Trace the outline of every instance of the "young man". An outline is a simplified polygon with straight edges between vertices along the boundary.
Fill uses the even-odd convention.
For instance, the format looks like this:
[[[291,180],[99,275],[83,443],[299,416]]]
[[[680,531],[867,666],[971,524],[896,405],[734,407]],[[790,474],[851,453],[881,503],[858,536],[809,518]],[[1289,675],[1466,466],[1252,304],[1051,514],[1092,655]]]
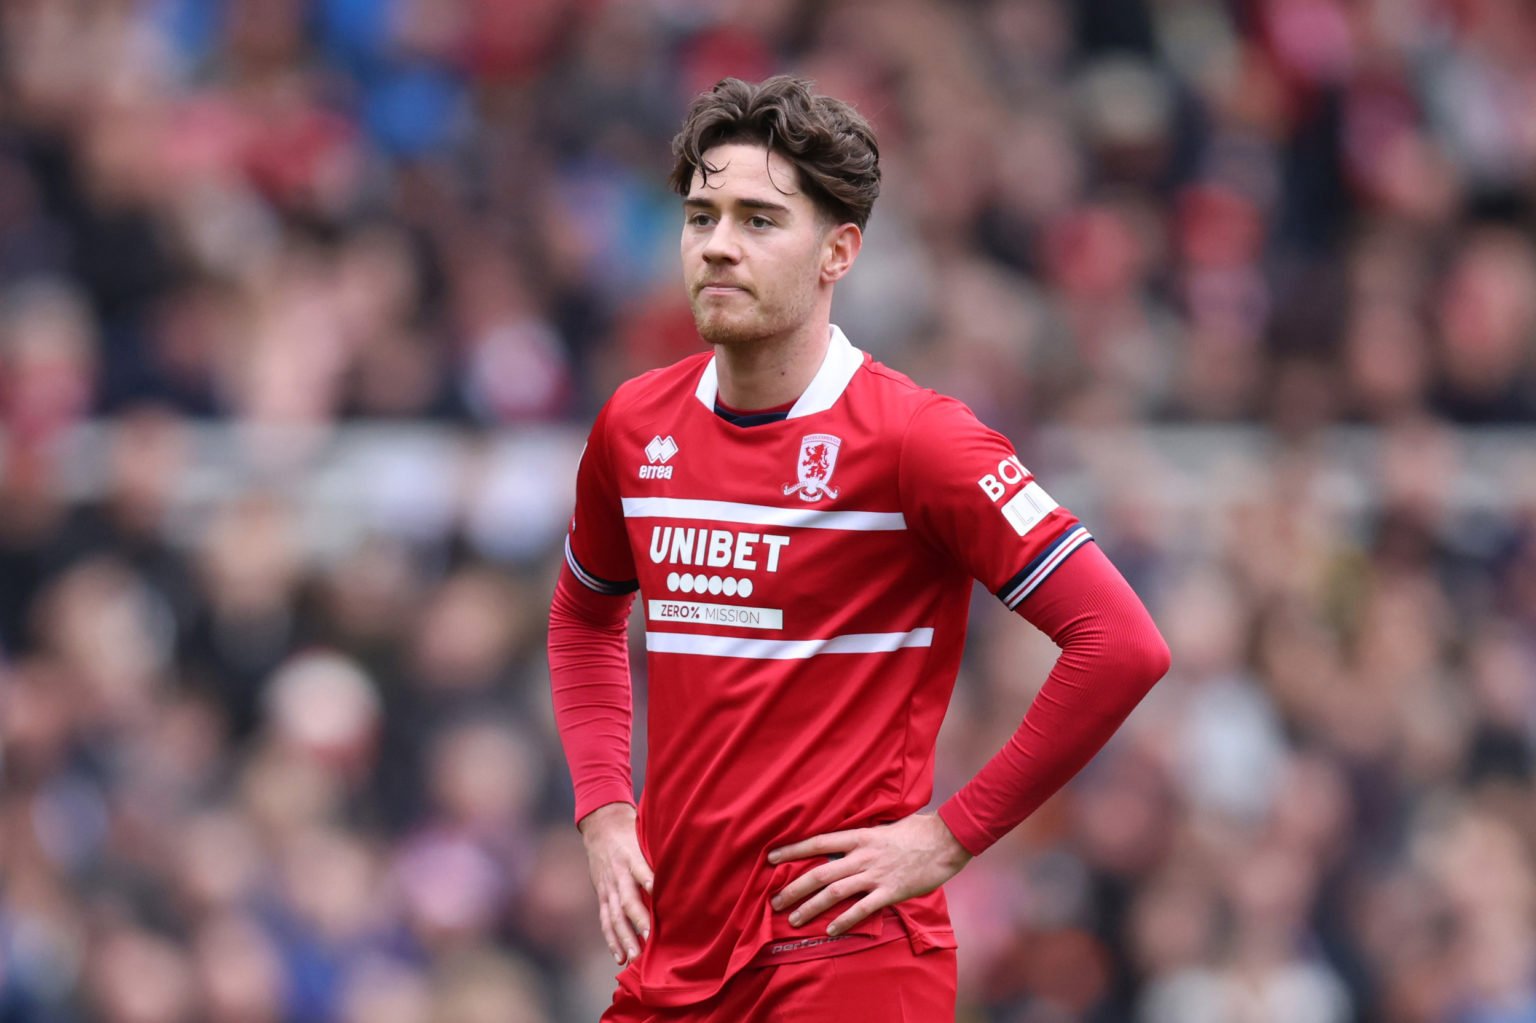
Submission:
[[[605,938],[622,968],[608,1023],[953,1019],[955,1001],[954,941],[940,885],[1030,813],[1088,761],[1167,667],[1168,651],[1143,606],[1074,516],[1051,499],[1004,438],[980,424],[963,404],[925,389],[862,354],[829,319],[833,287],[853,267],[879,183],[878,149],[870,126],[849,106],[782,75],[755,85],[728,78],[696,100],[674,145],[673,185],[683,197],[682,268],[699,333],[712,349],[623,384],[597,417],[581,462],[565,566],[551,607],[549,650],[556,719],[569,760]],[[1011,742],[934,815],[918,812],[930,801],[935,741],[960,662],[973,578],[1053,638],[1063,651]],[[636,815],[630,771],[631,708],[625,625],[636,588],[642,591],[649,679],[648,776]]]

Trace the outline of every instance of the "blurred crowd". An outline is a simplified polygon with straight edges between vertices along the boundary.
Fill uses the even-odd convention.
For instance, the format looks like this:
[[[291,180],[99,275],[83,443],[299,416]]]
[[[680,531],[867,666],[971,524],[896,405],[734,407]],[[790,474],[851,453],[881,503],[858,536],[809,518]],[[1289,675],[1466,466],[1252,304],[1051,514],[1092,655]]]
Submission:
[[[1536,459],[1503,478],[1497,502],[1457,499],[1465,439],[1536,418],[1536,7],[1514,0],[9,0],[0,5],[0,1023],[561,1023],[596,1019],[613,985],[548,701],[542,630],[578,446],[594,411],[619,380],[698,349],[676,265],[677,199],[665,191],[669,141],[691,96],[721,78],[800,70],[865,111],[879,131],[885,179],[857,271],[840,288],[833,316],[855,342],[1006,430],[1044,481],[1075,479],[1075,507],[1148,601],[1174,648],[1174,669],[1108,749],[1068,790],[948,886],[962,949],[962,1019],[971,1023],[1536,1023]],[[941,748],[938,795],[954,791],[1011,732],[1055,655],[1044,639],[984,598]],[[323,480],[331,446],[387,424],[386,449],[452,436],[463,465]],[[1181,476],[1139,432],[1194,424],[1264,440]],[[1342,424],[1369,426],[1378,454],[1355,502],[1339,501],[1329,440]],[[340,491],[387,492],[391,512],[355,522]],[[486,445],[510,439],[552,454],[509,470]],[[1201,502],[1206,472],[1237,495]]]

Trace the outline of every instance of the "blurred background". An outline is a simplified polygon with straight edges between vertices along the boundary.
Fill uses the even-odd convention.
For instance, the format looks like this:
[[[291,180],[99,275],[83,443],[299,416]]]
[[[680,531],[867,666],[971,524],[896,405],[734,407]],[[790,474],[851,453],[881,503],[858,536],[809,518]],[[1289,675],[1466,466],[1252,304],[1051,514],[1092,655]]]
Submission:
[[[669,141],[691,96],[722,77],[802,70],[873,119],[886,179],[857,272],[839,289],[834,319],[878,358],[968,402],[1088,524],[1151,605],[1174,649],[1174,670],[1083,776],[948,887],[962,950],[962,1019],[971,1023],[1528,1023],[1536,1019],[1536,432],[1536,8],[1523,0],[7,0],[0,4],[0,1023],[572,1023],[595,1020],[613,985],[547,698],[543,626],[579,448],[595,410],[622,378],[698,350],[677,267],[678,200],[664,190]],[[955,790],[1012,731],[1054,658],[1053,646],[980,594],[966,667],[942,739],[938,797]]]

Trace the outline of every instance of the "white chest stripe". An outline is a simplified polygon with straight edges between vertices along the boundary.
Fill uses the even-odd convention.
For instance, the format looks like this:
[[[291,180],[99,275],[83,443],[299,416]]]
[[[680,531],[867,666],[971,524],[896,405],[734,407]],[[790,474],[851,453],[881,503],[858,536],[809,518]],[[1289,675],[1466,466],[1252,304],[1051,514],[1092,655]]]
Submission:
[[[932,646],[934,629],[926,627],[903,632],[848,634],[822,639],[798,640],[774,640],[744,637],[646,631],[646,647],[649,652],[776,660],[809,658],[825,654],[858,654],[890,652],[906,648],[926,648]]]
[[[621,499],[625,518],[672,518],[752,524],[766,526],[813,528],[853,531],[898,531],[907,529],[904,517],[900,512],[882,512],[789,508],[719,501],[653,497]]]

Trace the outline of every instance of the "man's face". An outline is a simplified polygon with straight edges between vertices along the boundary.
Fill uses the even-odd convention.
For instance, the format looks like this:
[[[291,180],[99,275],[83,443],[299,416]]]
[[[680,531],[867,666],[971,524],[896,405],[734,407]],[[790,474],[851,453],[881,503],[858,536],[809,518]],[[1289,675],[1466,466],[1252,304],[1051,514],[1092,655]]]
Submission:
[[[693,313],[700,335],[711,344],[740,344],[790,333],[812,314],[827,252],[827,229],[813,202],[802,192],[796,167],[782,156],[750,143],[715,146],[703,154],[706,166],[720,168],[705,177],[696,171],[687,197],[681,243],[683,270]]]

